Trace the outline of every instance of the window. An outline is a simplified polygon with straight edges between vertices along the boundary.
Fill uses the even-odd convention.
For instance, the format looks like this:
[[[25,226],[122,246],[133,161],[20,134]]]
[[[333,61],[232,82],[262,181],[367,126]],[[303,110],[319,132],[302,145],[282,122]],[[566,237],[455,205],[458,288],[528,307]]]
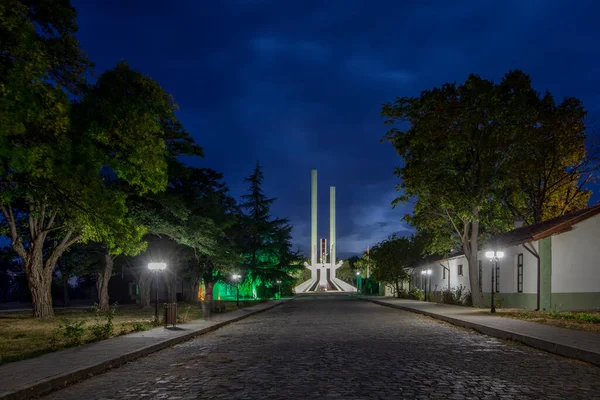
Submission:
[[[463,276],[463,266],[464,265],[460,264],[458,266],[458,274],[459,276]]]
[[[478,260],[478,277],[479,291],[482,292],[483,292],[482,287],[482,260]]]
[[[446,277],[446,268],[444,267],[442,267],[443,271],[443,275],[442,279],[444,279],[445,281]]]
[[[499,278],[500,268],[499,261],[496,261],[495,278],[495,290],[498,294],[499,290]]]
[[[523,290],[523,255],[521,252],[519,255],[518,253],[517,264],[517,292],[522,294]]]

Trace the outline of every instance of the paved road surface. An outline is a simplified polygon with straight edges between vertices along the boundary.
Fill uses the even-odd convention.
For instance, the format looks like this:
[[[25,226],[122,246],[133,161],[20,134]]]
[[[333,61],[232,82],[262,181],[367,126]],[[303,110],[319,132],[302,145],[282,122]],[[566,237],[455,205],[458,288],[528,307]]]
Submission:
[[[162,351],[49,395],[49,399],[193,399],[197,398],[218,399],[389,399],[406,398],[429,399],[600,399],[600,368],[485,336],[414,314],[380,306],[341,295],[303,296],[269,311],[228,326],[189,342]]]

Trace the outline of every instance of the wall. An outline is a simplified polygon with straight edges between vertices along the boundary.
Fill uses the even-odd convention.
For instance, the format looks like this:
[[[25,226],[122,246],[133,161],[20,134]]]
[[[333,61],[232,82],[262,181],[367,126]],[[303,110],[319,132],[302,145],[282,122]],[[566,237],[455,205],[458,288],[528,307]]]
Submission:
[[[426,279],[422,272],[423,271],[431,270],[432,272],[428,280],[427,292],[431,290],[435,291],[437,286],[437,290],[447,290],[449,281],[451,288],[456,288],[461,285],[465,286],[469,289],[468,266],[465,256],[461,256],[445,260],[437,261],[422,265],[414,269],[413,274],[413,281],[416,287],[424,291],[424,288]],[[458,265],[463,264],[463,275],[458,275]],[[446,271],[446,276],[444,279],[442,264],[451,271]]]
[[[599,266],[600,260],[600,214],[574,225],[570,231],[552,237],[552,293],[596,292],[600,290],[600,270]]]
[[[568,310],[600,309],[600,239],[600,214],[573,225],[570,231],[552,236],[552,279],[551,283],[552,295],[550,308],[557,311]]]

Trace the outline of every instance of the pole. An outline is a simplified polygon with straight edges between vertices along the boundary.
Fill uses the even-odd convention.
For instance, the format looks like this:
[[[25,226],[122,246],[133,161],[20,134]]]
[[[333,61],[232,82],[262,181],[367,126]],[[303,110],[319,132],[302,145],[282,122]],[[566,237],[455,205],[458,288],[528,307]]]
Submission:
[[[424,294],[424,301],[427,301],[427,275],[425,274],[426,275],[425,284],[424,289],[425,287]]]
[[[159,318],[158,320],[158,270],[155,270],[155,319],[158,323]]]
[[[494,261],[496,260],[492,260],[491,263],[491,308],[490,312],[493,313],[495,313],[496,312],[494,300],[494,282],[495,284],[494,277]]]
[[[239,307],[239,283],[235,286],[237,286],[236,303],[236,307]]]
[[[279,288],[279,299],[281,299],[281,283],[278,284]]]

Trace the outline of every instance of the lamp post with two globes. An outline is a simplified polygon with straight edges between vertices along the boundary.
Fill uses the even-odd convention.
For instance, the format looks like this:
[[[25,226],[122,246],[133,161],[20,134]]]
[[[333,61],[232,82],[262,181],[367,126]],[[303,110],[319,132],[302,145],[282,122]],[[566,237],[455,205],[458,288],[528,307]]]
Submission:
[[[495,281],[494,276],[494,264],[498,262],[504,255],[504,251],[487,251],[484,256],[490,260],[491,264],[491,308],[490,313],[496,313],[494,298],[494,285]]]
[[[166,263],[162,262],[151,262],[147,265],[149,269],[154,272],[155,282],[155,319],[158,323],[159,318],[158,317],[158,272],[166,269]]]
[[[422,276],[425,276],[424,299],[424,301],[428,301],[427,298],[427,286],[429,279],[429,278],[432,273],[432,271],[430,270],[425,270],[421,271]]]

